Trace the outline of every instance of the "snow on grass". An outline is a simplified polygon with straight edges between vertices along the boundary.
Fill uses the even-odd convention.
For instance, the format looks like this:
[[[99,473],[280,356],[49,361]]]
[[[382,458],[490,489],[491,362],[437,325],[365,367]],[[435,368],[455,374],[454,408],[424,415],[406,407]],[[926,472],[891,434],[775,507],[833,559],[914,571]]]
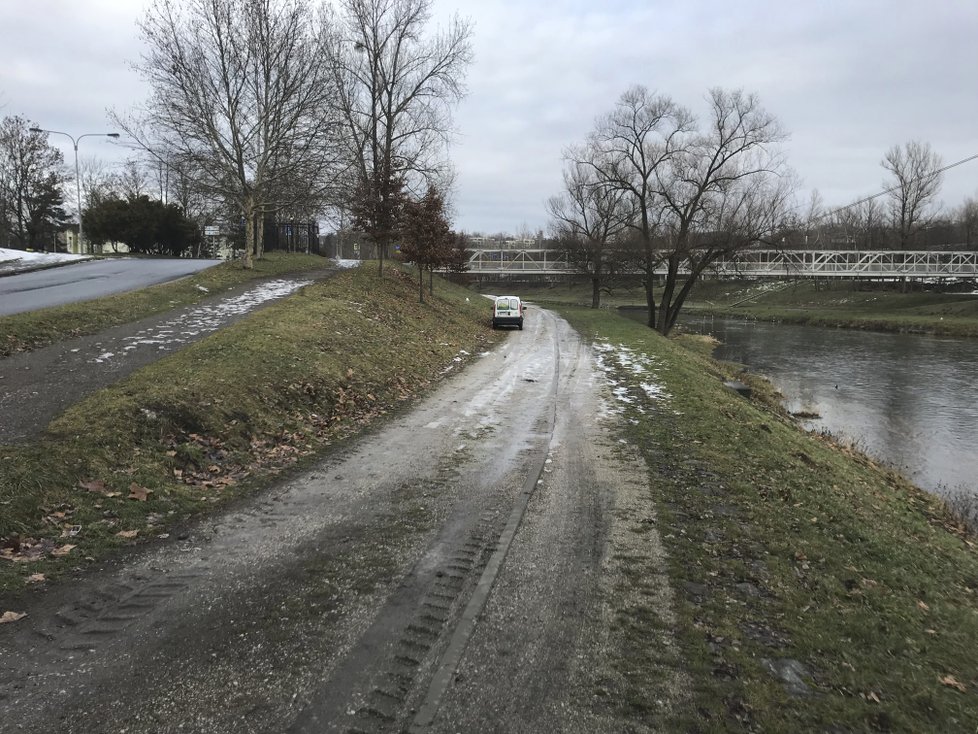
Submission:
[[[622,344],[616,346],[606,342],[598,342],[593,345],[597,367],[603,373],[611,388],[613,397],[617,404],[615,412],[622,413],[626,405],[644,415],[643,398],[657,402],[666,402],[672,396],[655,379],[657,375],[657,362],[655,358],[641,352],[637,352]],[[626,378],[631,375],[641,378],[637,384]],[[626,379],[616,379],[624,372]]]
[[[360,266],[362,260],[350,259],[334,258],[333,262],[334,261],[337,267],[344,269],[352,268]]]
[[[259,285],[240,295],[228,298],[215,303],[198,306],[182,316],[174,318],[140,331],[136,335],[123,338],[125,345],[121,354],[117,355],[110,352],[103,353],[91,361],[100,363],[116,356],[125,356],[140,348],[151,347],[164,351],[171,351],[204,334],[215,331],[223,326],[232,318],[246,313],[268,301],[284,297],[313,281],[310,280],[274,280]]]
[[[19,266],[25,267],[34,267],[67,262],[90,259],[88,255],[78,255],[63,253],[49,253],[11,249],[7,248],[0,248],[0,267],[6,270]]]

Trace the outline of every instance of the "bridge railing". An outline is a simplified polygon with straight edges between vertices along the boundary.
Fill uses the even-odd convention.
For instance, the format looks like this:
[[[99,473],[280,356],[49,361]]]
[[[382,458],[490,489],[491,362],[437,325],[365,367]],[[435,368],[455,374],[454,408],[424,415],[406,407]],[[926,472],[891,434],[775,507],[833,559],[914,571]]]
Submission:
[[[739,253],[735,259],[716,261],[708,271],[721,276],[774,277],[796,276],[804,277],[978,277],[978,251],[865,251],[843,250],[750,250]],[[508,250],[479,249],[473,251],[468,262],[468,273],[479,274],[573,275],[587,272],[570,263],[566,253],[559,250],[537,249]],[[657,273],[663,274],[667,271],[664,265]],[[688,268],[680,268],[680,273],[688,272]]]

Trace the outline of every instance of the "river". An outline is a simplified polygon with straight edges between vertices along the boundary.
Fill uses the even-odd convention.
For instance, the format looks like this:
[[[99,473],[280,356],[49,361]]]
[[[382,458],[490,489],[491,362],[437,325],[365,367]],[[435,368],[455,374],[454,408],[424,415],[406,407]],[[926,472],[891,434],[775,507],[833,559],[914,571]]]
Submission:
[[[805,422],[809,429],[827,431],[895,469],[922,488],[944,495],[963,493],[978,496],[978,340],[791,325],[707,317],[687,317],[682,323],[690,330],[711,334],[722,342],[715,353],[717,359],[745,364],[751,372],[764,375],[784,394],[788,410],[815,414],[820,417]]]

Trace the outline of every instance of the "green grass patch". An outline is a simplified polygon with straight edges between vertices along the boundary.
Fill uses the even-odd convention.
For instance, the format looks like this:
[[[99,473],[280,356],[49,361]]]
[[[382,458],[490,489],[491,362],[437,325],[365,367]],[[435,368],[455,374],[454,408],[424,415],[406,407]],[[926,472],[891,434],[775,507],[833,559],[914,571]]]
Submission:
[[[57,341],[98,332],[104,329],[195,303],[234,287],[254,280],[297,273],[329,267],[331,261],[315,255],[270,252],[255,262],[254,270],[246,270],[237,262],[226,262],[183,279],[148,288],[119,294],[100,299],[0,317],[0,357],[44,347]]]
[[[782,281],[773,279],[743,280],[719,280],[706,278],[696,284],[684,308],[686,312],[709,312],[717,315],[741,317],[748,316],[771,321],[883,331],[930,333],[953,336],[978,337],[978,295],[930,290],[901,293],[895,284],[871,287],[849,280],[814,281],[810,280]],[[591,302],[591,286],[589,282],[569,278],[548,284],[510,287],[524,299],[556,307],[589,306]],[[602,308],[645,307],[645,293],[640,281],[610,281],[600,300]],[[487,286],[481,290],[498,290],[498,286]]]
[[[968,337],[978,336],[978,296],[966,293],[931,290],[900,292],[895,285],[870,287],[853,281],[821,281],[817,284],[811,280],[785,282],[769,281],[740,282],[707,280],[696,285],[688,305],[691,310],[705,310],[719,315],[750,316],[765,320],[822,326],[844,327],[884,331],[915,332]]]
[[[621,346],[652,356],[655,378],[671,397],[654,400],[639,385],[651,376],[616,367],[614,376],[634,400],[624,408],[622,438],[641,451],[648,466],[651,495],[659,516],[659,531],[669,555],[668,571],[677,601],[679,665],[693,682],[687,701],[662,728],[668,731],[973,731],[978,717],[978,678],[974,642],[978,637],[978,550],[938,500],[860,455],[799,429],[777,406],[772,395],[748,401],[721,386],[735,368],[712,361],[701,348],[690,350],[614,313],[568,308],[561,312],[586,338]],[[797,663],[801,685],[795,694],[774,671]],[[642,629],[630,631],[635,647],[643,644]],[[632,671],[656,681],[662,670]]]
[[[86,398],[53,421],[36,443],[0,446],[0,594],[22,591],[36,573],[51,578],[104,556],[109,550],[166,532],[169,528],[268,482],[270,476],[303,465],[427,388],[458,357],[465,359],[501,336],[490,329],[486,308],[466,290],[437,280],[435,298],[419,305],[413,274],[391,265],[381,279],[374,267],[355,268],[313,285]]]

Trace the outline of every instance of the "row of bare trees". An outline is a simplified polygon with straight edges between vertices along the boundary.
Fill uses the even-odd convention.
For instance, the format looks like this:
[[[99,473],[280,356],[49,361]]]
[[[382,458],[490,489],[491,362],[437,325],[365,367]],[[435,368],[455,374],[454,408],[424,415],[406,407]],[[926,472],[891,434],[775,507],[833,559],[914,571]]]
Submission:
[[[583,144],[567,148],[564,192],[549,201],[553,235],[592,277],[594,306],[598,306],[602,280],[617,270],[640,272],[645,286],[649,326],[665,334],[671,330],[694,282],[711,264],[756,243],[774,239],[789,217],[793,177],[783,159],[779,144],[785,137],[777,120],[763,109],[756,97],[739,91],[711,90],[708,96],[708,113],[701,119],[668,97],[638,86],[625,91],[612,111],[599,119]],[[664,265],[667,275],[658,289],[655,272]]]
[[[445,148],[451,128],[450,108],[463,94],[462,80],[471,56],[469,25],[456,18],[441,33],[427,34],[432,0],[340,0],[337,11],[320,0],[155,0],[139,25],[146,50],[136,67],[152,89],[147,103],[127,113],[113,113],[113,121],[147,152],[165,175],[193,183],[188,189],[233,208],[245,223],[245,267],[262,252],[265,217],[284,211],[314,216],[328,210],[344,212],[377,244],[382,261],[396,230],[399,198],[405,190],[419,199],[431,185],[446,193],[452,179]]]
[[[884,155],[880,165],[889,175],[883,182],[884,191],[852,204],[834,209],[827,209],[816,191],[808,204],[804,237],[794,237],[791,244],[799,246],[834,248],[883,249],[931,249],[944,246],[968,249],[978,248],[978,201],[975,197],[967,198],[958,208],[948,211],[943,210],[939,198],[945,167],[942,159],[927,142],[911,141],[902,145],[894,145]]]
[[[566,148],[563,191],[548,201],[552,235],[580,271],[590,274],[593,307],[599,306],[603,283],[618,273],[641,274],[646,293],[649,326],[666,335],[672,329],[684,303],[699,277],[719,260],[735,259],[738,252],[754,247],[833,247],[839,230],[868,237],[873,247],[912,248],[939,220],[938,196],[944,168],[942,160],[926,143],[914,142],[888,149],[881,164],[889,176],[884,192],[845,207],[827,212],[816,191],[806,209],[794,204],[795,177],[783,158],[780,143],[786,138],[777,119],[763,109],[755,95],[713,88],[707,96],[707,113],[700,118],[668,97],[638,86],[625,91],[611,112],[599,118],[583,143]],[[978,223],[978,203],[969,199],[955,215],[967,247],[975,240]]]

